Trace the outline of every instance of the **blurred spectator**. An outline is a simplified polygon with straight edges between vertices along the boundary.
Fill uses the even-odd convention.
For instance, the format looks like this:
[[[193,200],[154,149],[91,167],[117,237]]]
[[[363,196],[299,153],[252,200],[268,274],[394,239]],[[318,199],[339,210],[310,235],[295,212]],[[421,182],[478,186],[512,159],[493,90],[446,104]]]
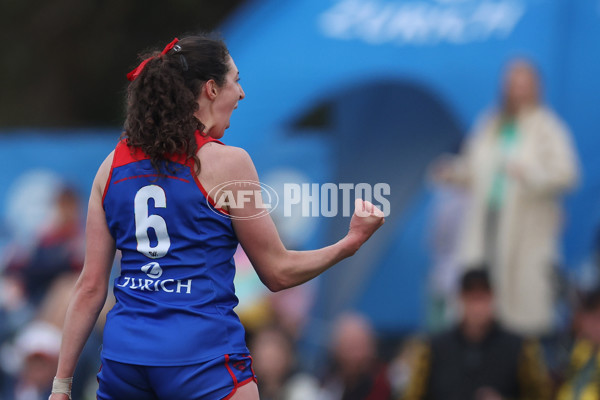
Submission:
[[[61,341],[61,331],[53,325],[39,321],[32,323],[18,335],[16,342],[16,352],[17,362],[20,366],[19,371],[14,390],[13,400],[45,400],[49,397],[52,385],[53,378],[58,364],[58,357]]]
[[[84,237],[81,224],[81,209],[78,195],[70,187],[63,187],[58,191],[51,220],[39,221],[44,228],[31,249],[16,243],[12,246],[12,250],[5,254],[6,264],[0,280],[0,346],[2,353],[0,365],[0,397],[9,393],[11,398],[35,398],[46,390],[41,383],[42,371],[50,371],[57,366],[49,367],[53,361],[48,352],[34,352],[21,360],[17,355],[19,348],[33,340],[41,337],[49,338],[53,331],[58,331],[59,338],[68,296],[83,262]],[[54,284],[63,281],[64,276],[64,283],[59,285],[62,301],[52,301],[57,295],[48,295]],[[41,317],[39,321],[32,325],[27,325],[37,316]],[[18,379],[16,393],[12,388]],[[21,367],[25,368],[22,374],[18,372]],[[45,303],[43,299],[49,299],[50,303]]]
[[[324,381],[322,392],[319,399],[324,400],[388,400],[391,396],[391,387],[385,366],[378,361],[375,335],[372,327],[368,321],[360,315],[354,314],[346,314],[339,318],[335,324],[332,340],[333,364],[332,369]]]
[[[541,356],[541,351],[538,345],[532,341],[527,341],[506,331],[495,321],[493,307],[493,294],[487,273],[482,270],[471,270],[462,277],[460,298],[463,314],[460,324],[450,331],[434,337],[429,343],[423,344],[416,354],[411,375],[411,379],[404,396],[403,400],[499,400],[503,399],[538,400],[545,400],[550,398],[549,380]]]
[[[257,332],[250,343],[250,349],[253,355],[253,367],[258,379],[259,392],[262,400],[297,400],[316,399],[318,395],[318,381],[313,377],[307,374],[297,372],[295,368],[294,345],[291,339],[280,327],[268,327]]]
[[[78,273],[83,267],[84,236],[81,221],[81,211],[79,195],[71,188],[65,187],[58,194],[55,204],[54,218],[41,235],[36,245],[28,257],[9,263],[6,274],[20,281],[30,303],[37,307],[45,295],[48,289],[56,278],[66,273]]]
[[[566,372],[564,382],[558,392],[557,400],[600,400],[600,287],[583,296],[580,309],[576,316],[575,322],[577,337],[571,353],[570,362]]]
[[[57,357],[60,344],[61,331],[68,306],[77,278],[76,274],[67,274],[55,280],[36,312],[35,320],[17,331],[14,335],[14,340],[5,340],[0,347],[0,399],[33,398],[42,392],[42,371],[50,372],[50,385],[56,369],[54,357],[54,346]],[[114,303],[114,296],[110,296],[96,326],[85,346],[77,366],[72,392],[74,398],[86,398],[95,396],[95,389],[90,393],[90,382],[96,383],[96,374],[100,365],[99,355],[102,335],[102,329],[106,313]],[[37,389],[30,386],[28,382],[38,382]],[[18,393],[22,397],[16,397]],[[47,399],[48,393],[43,399]]]
[[[557,242],[561,221],[560,196],[575,184],[577,173],[577,161],[567,129],[555,114],[541,104],[539,76],[533,65],[522,59],[510,63],[504,80],[503,97],[499,109],[483,116],[458,157],[440,160],[434,168],[434,175],[439,180],[457,184],[468,190],[470,203],[465,217],[460,248],[462,265],[489,264],[496,291],[500,320],[508,327],[520,333],[536,335],[549,333],[552,329],[553,313],[552,267],[558,263]]]

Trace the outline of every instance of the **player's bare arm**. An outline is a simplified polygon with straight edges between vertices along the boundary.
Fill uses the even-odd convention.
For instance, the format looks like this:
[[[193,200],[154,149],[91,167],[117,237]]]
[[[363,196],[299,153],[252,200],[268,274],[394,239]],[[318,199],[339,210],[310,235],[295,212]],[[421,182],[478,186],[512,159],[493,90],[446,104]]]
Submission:
[[[352,218],[348,234],[335,244],[317,250],[307,251],[294,251],[286,249],[281,240],[271,216],[267,214],[257,218],[242,219],[259,214],[261,210],[256,206],[262,204],[260,193],[255,191],[254,195],[259,197],[243,203],[243,207],[230,208],[229,211],[237,237],[264,284],[272,291],[278,291],[301,284],[315,277],[341,260],[354,254],[360,247],[384,222],[383,212],[368,202],[357,201],[355,213]],[[215,144],[204,148],[199,153],[202,165],[199,178],[209,192],[213,187],[226,182],[244,181],[259,182],[257,171],[248,153],[240,148]],[[240,186],[233,184],[225,187],[236,197]]]
[[[112,157],[112,152],[100,167],[95,179],[90,196],[86,226],[86,250],[84,267],[75,287],[73,297],[67,311],[58,368],[56,377],[60,379],[72,377],[79,356],[105,302],[107,294],[109,277],[115,253],[115,243],[108,230],[102,205],[103,189],[109,174]],[[53,394],[50,400],[62,400],[68,397],[64,394]]]

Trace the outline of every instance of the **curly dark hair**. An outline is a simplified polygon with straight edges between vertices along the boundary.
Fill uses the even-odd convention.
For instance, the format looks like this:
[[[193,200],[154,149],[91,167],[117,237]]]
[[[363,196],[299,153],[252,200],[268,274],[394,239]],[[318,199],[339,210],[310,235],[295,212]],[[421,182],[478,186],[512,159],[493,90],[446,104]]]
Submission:
[[[203,132],[205,126],[194,115],[199,107],[197,101],[204,83],[212,79],[219,86],[223,86],[228,69],[229,52],[223,41],[206,36],[190,36],[182,39],[177,43],[178,47],[162,55],[158,51],[143,55],[143,59],[154,57],[146,65],[137,78],[130,83],[127,92],[127,115],[124,127],[125,131],[122,136],[127,138],[128,146],[141,148],[144,153],[149,156],[154,169],[158,172],[164,167],[168,168],[166,161],[167,155],[184,155],[188,160],[193,158],[198,172],[200,168],[200,162],[196,154],[195,131]]]

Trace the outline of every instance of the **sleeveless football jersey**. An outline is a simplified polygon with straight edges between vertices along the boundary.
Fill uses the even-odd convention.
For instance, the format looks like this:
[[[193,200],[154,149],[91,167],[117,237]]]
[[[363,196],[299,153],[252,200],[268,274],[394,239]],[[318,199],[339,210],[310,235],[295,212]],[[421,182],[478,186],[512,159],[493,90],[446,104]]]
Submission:
[[[194,172],[194,161],[179,157],[170,157],[169,168],[158,173],[153,168],[149,159],[139,148],[130,149],[124,139],[116,147],[110,175],[104,192],[103,201],[108,227],[121,253],[121,273],[114,283],[115,305],[108,315],[104,333],[103,356],[108,359],[124,363],[154,366],[163,366],[193,364],[227,354],[247,352],[244,329],[233,309],[238,303],[233,284],[235,269],[233,259],[238,243],[229,218],[209,205],[210,199]],[[196,133],[198,148],[210,141],[220,142]]]

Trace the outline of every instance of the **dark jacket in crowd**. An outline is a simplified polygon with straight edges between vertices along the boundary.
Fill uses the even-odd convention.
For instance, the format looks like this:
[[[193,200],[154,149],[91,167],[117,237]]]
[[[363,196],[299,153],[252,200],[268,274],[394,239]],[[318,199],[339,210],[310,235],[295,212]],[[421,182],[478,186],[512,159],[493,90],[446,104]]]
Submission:
[[[550,382],[542,358],[541,350],[537,342],[523,339],[502,329],[495,324],[481,342],[475,343],[467,341],[459,327],[435,337],[418,350],[404,400],[476,400],[486,398],[485,393],[491,390],[500,395],[502,399],[527,400],[550,400]]]

